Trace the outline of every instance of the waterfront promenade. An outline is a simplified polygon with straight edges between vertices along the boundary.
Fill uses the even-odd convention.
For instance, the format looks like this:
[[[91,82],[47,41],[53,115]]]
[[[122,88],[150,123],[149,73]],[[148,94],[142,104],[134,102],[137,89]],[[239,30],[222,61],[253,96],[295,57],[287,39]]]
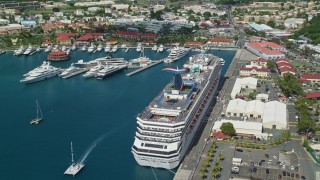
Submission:
[[[180,165],[174,178],[174,180],[181,180],[198,179],[202,179],[199,175],[199,171],[203,158],[200,157],[206,157],[206,152],[210,145],[206,140],[210,135],[210,130],[221,113],[224,103],[224,101],[217,101],[212,108],[209,109],[210,114],[210,118],[205,118],[199,128],[199,131],[203,129],[202,133],[197,133],[196,138],[195,136],[194,144],[189,151]],[[238,62],[242,56],[243,49],[238,49],[234,57],[232,62],[229,67],[226,76],[225,81],[218,96],[224,98],[226,91],[234,86],[234,81],[230,82],[230,78],[226,78],[232,76],[234,71],[237,66]]]

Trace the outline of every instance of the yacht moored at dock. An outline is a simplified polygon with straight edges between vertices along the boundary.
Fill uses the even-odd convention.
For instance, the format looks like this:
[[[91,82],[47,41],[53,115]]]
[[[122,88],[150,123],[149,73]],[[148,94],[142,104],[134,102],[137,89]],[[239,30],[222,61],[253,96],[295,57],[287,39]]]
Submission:
[[[94,52],[96,48],[94,44],[92,42],[91,45],[88,49],[89,54],[90,53],[93,53]]]
[[[105,48],[105,52],[109,52],[111,50],[111,46],[108,44]]]
[[[5,50],[1,50],[0,48],[0,55],[6,53],[6,51]]]
[[[90,66],[92,67],[98,65],[99,63],[103,65],[118,65],[116,66],[124,65],[128,65],[128,62],[122,58],[114,58],[110,56],[105,56],[107,57],[98,58],[96,59],[91,61],[85,62],[82,60],[80,60],[76,63],[74,64],[80,67],[90,67]]]
[[[157,52],[163,52],[164,48],[165,47],[161,44],[158,49]]]
[[[173,47],[175,48],[171,49],[171,51],[169,55],[165,60],[164,62],[166,63],[170,63],[179,59],[187,55],[190,50],[189,48],[179,47]]]
[[[96,78],[102,80],[100,79],[104,79],[104,78],[113,74],[121,70],[127,66],[105,66],[105,67],[97,72],[95,76]]]
[[[82,68],[76,67],[75,68],[74,64],[71,64],[71,66],[63,71],[59,76],[61,77],[68,76],[76,72],[80,69]]]
[[[22,55],[23,54],[25,50],[22,44],[20,47],[20,48],[14,51],[14,55]]]
[[[153,51],[157,51],[158,48],[157,45],[154,45],[152,48]]]
[[[99,64],[93,67],[87,72],[84,74],[83,73],[83,77],[88,78],[95,77],[97,75],[98,71],[99,71],[105,67],[99,63]]]
[[[31,46],[33,45],[29,45],[27,49],[25,50],[23,54],[26,55],[28,55],[36,51],[36,49]]]
[[[103,47],[100,43],[97,47],[97,51],[102,51]]]
[[[164,71],[174,74],[174,78],[153,100],[137,117],[137,129],[133,146],[132,147],[132,152],[137,163],[142,166],[150,166],[156,168],[174,169],[178,166],[188,150],[208,109],[212,100],[213,100],[218,88],[221,72],[221,66],[217,57],[210,54],[198,54],[191,57],[188,63],[184,65],[185,69],[181,69],[165,68]]]
[[[141,52],[142,50],[142,45],[143,44],[139,43],[138,42],[136,50],[137,52]]]
[[[118,50],[118,46],[116,45],[115,44],[111,50],[111,52],[116,52]]]
[[[84,45],[81,47],[81,51],[86,51],[87,47],[88,46]]]
[[[44,51],[46,52],[50,52],[52,50],[52,46],[49,45]]]
[[[225,63],[224,59],[220,58],[219,59],[219,63],[222,65],[226,64]]]
[[[60,74],[63,70],[64,69],[57,68],[50,65],[50,62],[46,62],[48,63],[43,63],[41,66],[36,68],[38,70],[33,70],[28,73],[27,74],[24,79],[20,80],[20,82],[25,83],[33,83],[44,80],[51,78]]]

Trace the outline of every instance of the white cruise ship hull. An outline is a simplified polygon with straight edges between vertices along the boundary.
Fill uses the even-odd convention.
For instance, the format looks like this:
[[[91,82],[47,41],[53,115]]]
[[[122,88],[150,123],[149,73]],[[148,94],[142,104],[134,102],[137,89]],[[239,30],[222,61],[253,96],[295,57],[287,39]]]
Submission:
[[[176,154],[165,155],[159,155],[164,157],[161,157],[157,154],[151,155],[149,150],[147,155],[142,152],[140,152],[134,147],[132,147],[132,152],[137,163],[142,166],[149,166],[157,168],[173,169],[179,166],[180,163],[188,151],[196,133],[199,128],[200,124],[201,124],[206,113],[209,108],[211,102],[215,96],[218,88],[221,74],[221,68],[215,79],[212,77],[209,79],[208,84],[205,89],[200,93],[202,93],[199,98],[204,98],[200,106],[201,108],[197,111],[197,115],[200,109],[201,112],[197,119],[198,119],[189,133],[184,132],[179,143],[181,143],[179,150],[177,150]],[[145,141],[140,141],[136,136],[134,145],[140,144]],[[185,127],[186,131],[188,131],[189,127]],[[188,118],[192,110],[190,110],[189,115],[185,118]],[[170,158],[165,157],[170,155]],[[196,115],[191,118],[193,119]],[[191,121],[189,125],[191,125]],[[207,93],[204,92],[207,91]]]

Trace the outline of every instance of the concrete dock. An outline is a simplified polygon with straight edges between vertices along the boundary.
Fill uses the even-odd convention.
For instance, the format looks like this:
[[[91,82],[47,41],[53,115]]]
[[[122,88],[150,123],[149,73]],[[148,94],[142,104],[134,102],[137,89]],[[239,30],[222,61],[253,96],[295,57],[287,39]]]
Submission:
[[[210,147],[210,143],[206,140],[210,135],[210,131],[214,124],[214,123],[220,115],[224,105],[224,101],[218,101],[208,110],[212,110],[208,119],[204,119],[201,124],[199,128],[199,132],[195,136],[195,140],[191,146],[184,159],[181,163],[175,175],[174,180],[185,180],[202,179],[199,175],[199,170],[201,166],[203,160],[206,155],[206,150]],[[235,65],[238,61],[242,53],[243,49],[237,49],[237,52],[233,59],[225,76],[227,77],[231,77],[236,67]],[[233,84],[229,82],[231,78],[227,78],[222,87],[220,91],[219,97],[224,97],[227,87],[232,89]],[[223,178],[228,178],[227,176]]]
[[[82,68],[79,70],[73,73],[66,76],[61,77],[64,79],[65,79],[78,75],[83,73],[89,71],[91,67],[85,67],[87,68]]]
[[[162,59],[157,61],[152,61],[154,62],[144,67],[140,68],[136,70],[126,74],[127,76],[131,76],[147,69],[158,64],[162,63],[164,60],[165,59]]]

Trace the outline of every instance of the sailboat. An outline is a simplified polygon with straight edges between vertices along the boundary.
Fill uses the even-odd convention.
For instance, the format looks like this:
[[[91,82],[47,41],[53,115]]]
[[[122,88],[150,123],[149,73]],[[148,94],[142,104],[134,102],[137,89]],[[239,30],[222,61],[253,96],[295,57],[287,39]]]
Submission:
[[[41,109],[37,100],[36,101],[37,115],[37,117],[36,118],[31,120],[30,124],[37,124],[43,119],[43,115],[42,114]],[[40,113],[40,117],[39,115]]]
[[[73,159],[74,153],[73,155],[73,150],[72,141],[71,143],[71,151],[72,163],[69,167],[69,168],[63,173],[67,175],[71,175],[75,176],[85,165],[81,162],[74,162],[74,157]]]

